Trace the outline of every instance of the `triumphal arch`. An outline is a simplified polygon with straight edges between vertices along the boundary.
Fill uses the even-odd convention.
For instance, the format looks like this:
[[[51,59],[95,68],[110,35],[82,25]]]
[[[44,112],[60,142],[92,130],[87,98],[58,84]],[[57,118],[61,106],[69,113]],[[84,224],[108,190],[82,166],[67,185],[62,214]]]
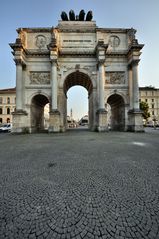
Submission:
[[[44,106],[49,103],[50,107],[48,132],[64,132],[67,128],[67,91],[73,86],[80,85],[86,88],[88,92],[89,112],[89,130],[102,132],[108,130],[108,124],[110,124],[112,130],[135,131],[143,131],[142,116],[139,107],[138,68],[139,59],[143,45],[138,43],[135,35],[136,30],[132,28],[128,29],[118,28],[103,28],[97,27],[96,22],[92,20],[90,12],[85,19],[80,11],[79,16],[74,17],[74,12],[70,10],[69,18],[66,13],[62,13],[61,18],[56,27],[40,28],[17,28],[18,36],[15,42],[10,44],[13,50],[14,60],[16,64],[16,109],[13,115],[13,132],[35,132],[44,127]]]

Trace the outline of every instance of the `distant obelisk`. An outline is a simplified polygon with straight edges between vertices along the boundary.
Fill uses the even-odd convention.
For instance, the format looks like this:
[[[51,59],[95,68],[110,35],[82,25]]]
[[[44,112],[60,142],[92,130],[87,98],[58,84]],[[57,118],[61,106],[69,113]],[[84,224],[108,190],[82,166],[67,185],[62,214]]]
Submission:
[[[73,117],[73,112],[71,107],[70,114],[70,118],[72,121]]]

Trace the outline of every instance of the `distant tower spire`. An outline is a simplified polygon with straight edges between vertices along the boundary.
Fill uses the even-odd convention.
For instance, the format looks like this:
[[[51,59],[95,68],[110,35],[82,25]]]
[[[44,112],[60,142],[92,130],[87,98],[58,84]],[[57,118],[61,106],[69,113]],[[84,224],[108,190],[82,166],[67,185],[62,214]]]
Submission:
[[[72,107],[70,111],[70,117],[72,121],[73,118],[73,114]]]

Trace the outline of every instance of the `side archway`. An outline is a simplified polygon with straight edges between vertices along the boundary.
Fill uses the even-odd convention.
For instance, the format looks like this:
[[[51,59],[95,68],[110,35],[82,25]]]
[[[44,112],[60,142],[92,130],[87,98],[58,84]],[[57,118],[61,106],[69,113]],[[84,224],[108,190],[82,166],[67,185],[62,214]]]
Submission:
[[[41,94],[34,95],[31,101],[31,130],[32,132],[36,132],[43,131],[45,129],[46,125],[48,119],[45,118],[45,110],[44,110],[46,105],[50,103],[48,99],[45,95]]]
[[[111,130],[124,131],[125,129],[125,105],[124,100],[122,96],[118,94],[114,94],[110,96],[109,96],[107,100],[107,104],[108,118],[108,123],[110,124]]]

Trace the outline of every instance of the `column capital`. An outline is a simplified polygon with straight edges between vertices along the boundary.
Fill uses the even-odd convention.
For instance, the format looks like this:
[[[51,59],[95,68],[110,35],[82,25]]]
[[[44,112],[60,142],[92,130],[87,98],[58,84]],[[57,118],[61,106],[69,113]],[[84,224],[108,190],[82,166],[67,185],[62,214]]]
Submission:
[[[14,60],[17,67],[17,65],[21,65],[23,67],[27,66],[26,65],[23,60],[19,58],[15,58]]]
[[[135,61],[134,59],[131,63],[132,67],[135,66],[137,66],[139,63],[140,59],[136,59]]]
[[[23,63],[21,59],[14,59],[16,65],[22,65]]]
[[[53,66],[57,66],[58,62],[57,59],[52,59],[50,60],[52,65]]]
[[[98,59],[98,64],[100,65],[104,65],[105,61],[105,59]]]
[[[128,65],[128,69],[132,69],[133,66],[137,66],[139,63],[140,59],[133,59]]]
[[[97,45],[96,46],[96,50],[99,50],[97,51],[102,50],[104,49],[107,50],[108,46],[108,44],[104,44],[104,40],[102,39],[100,40],[99,38]]]

